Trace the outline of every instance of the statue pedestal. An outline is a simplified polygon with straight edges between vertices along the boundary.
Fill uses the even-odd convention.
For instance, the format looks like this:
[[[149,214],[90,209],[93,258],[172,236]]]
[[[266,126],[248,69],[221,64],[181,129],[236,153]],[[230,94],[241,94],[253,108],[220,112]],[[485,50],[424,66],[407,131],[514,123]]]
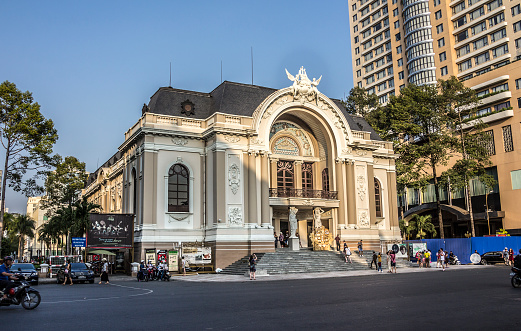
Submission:
[[[299,238],[291,238],[291,236],[288,240],[289,245],[289,249],[293,251],[298,251],[300,248],[299,242]]]

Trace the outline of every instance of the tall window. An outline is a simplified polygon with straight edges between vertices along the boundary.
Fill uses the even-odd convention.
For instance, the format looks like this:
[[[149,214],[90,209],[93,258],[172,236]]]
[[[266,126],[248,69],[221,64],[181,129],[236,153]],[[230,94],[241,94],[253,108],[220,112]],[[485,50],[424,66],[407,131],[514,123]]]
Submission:
[[[175,164],[169,169],[168,190],[168,212],[189,212],[189,173],[188,169],[184,166],[180,164]]]
[[[322,186],[324,191],[329,191],[330,189],[329,181],[329,177],[328,168],[324,168],[322,172]]]
[[[381,188],[378,179],[374,178],[375,197],[375,201],[376,217],[382,217],[381,195]]]
[[[294,165],[292,161],[277,161],[277,188],[285,189],[289,189],[294,187]]]
[[[303,163],[302,168],[302,189],[307,190],[312,190],[313,188],[313,178],[312,163]]]
[[[509,125],[502,127],[503,132],[504,148],[505,152],[510,152],[514,150],[512,137],[511,126]]]

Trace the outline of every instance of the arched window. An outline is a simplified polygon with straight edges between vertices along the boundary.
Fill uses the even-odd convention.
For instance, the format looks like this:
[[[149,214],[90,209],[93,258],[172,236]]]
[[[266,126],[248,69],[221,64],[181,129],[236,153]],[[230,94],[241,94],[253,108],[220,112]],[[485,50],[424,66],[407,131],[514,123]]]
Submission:
[[[328,168],[324,168],[322,172],[322,187],[324,191],[329,191],[330,189],[329,181],[329,177]]]
[[[311,163],[303,163],[302,166],[302,189],[307,190],[313,190],[313,164]]]
[[[381,193],[381,188],[378,179],[374,178],[375,197],[375,201],[376,217],[382,217],[382,212]]]
[[[188,169],[184,166],[180,164],[175,164],[169,169],[168,188],[168,212],[189,212],[189,173]]]
[[[292,189],[294,186],[294,165],[292,161],[277,161],[277,188],[282,189]]]

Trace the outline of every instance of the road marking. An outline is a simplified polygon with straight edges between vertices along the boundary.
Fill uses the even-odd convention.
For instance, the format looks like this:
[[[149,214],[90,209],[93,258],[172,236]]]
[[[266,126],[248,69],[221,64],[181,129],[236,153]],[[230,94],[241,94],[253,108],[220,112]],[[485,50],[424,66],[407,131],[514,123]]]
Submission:
[[[139,288],[135,287],[119,285],[115,284],[110,284],[111,286],[115,286],[125,288],[138,290],[147,291],[144,293],[134,294],[126,296],[104,297],[98,298],[94,298],[86,299],[88,298],[73,300],[67,300],[51,302],[45,302],[43,301],[40,303],[45,304],[51,304],[72,303],[77,302],[96,301],[105,300],[118,299],[132,297],[147,295],[153,293],[154,291],[150,289]]]

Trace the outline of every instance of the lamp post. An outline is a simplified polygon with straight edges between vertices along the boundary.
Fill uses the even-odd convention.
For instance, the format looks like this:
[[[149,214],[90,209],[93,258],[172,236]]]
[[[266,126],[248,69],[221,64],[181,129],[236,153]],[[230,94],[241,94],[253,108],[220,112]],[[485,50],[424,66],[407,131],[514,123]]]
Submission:
[[[491,235],[490,226],[489,214],[488,201],[488,195],[491,193],[493,193],[493,190],[489,190],[491,191],[486,191],[486,213],[488,228],[489,235]]]

